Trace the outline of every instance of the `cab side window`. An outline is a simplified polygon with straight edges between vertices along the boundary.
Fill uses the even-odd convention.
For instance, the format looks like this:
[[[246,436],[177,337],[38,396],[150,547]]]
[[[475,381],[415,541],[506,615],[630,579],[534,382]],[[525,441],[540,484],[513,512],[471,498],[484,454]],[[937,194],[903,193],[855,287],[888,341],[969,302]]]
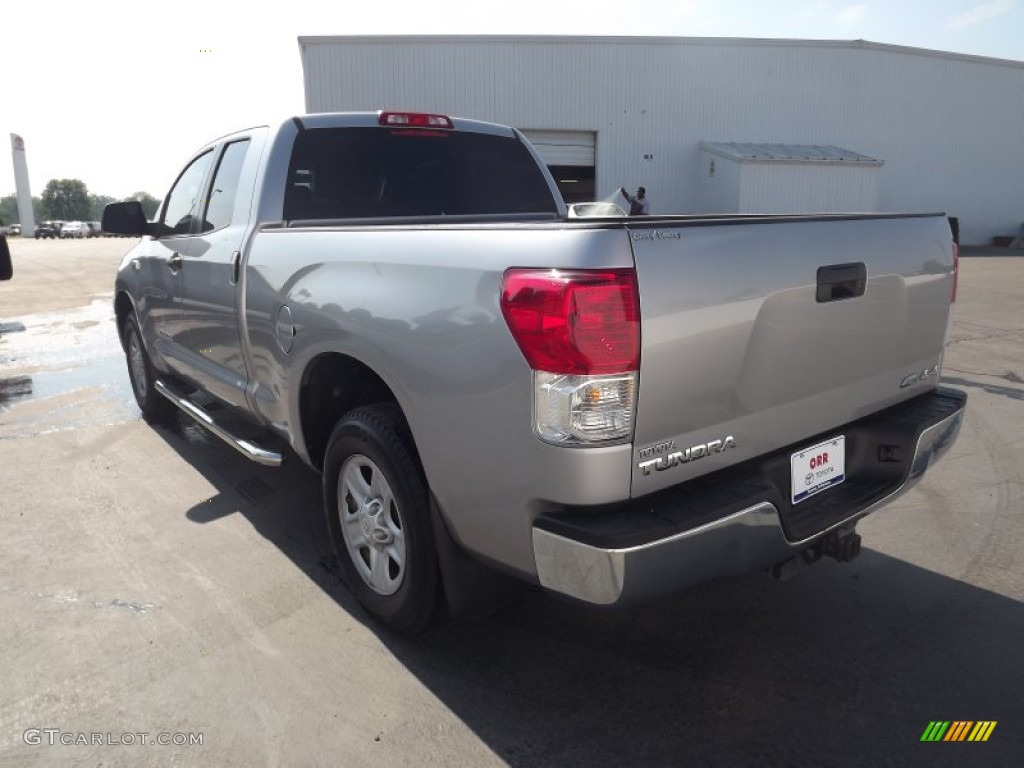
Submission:
[[[250,141],[246,139],[228,144],[223,151],[212,183],[209,202],[201,229],[203,233],[226,227],[230,224],[237,194],[239,180]]]
[[[162,220],[166,228],[165,233],[171,235],[185,235],[193,233],[193,223],[201,208],[202,185],[213,157],[213,151],[207,151],[192,161],[180,175],[168,195]]]

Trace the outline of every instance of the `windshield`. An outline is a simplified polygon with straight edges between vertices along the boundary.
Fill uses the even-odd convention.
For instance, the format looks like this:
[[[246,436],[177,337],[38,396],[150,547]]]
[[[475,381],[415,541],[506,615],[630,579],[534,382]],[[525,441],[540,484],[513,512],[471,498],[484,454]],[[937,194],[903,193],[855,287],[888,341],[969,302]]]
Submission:
[[[333,128],[305,130],[296,137],[285,199],[284,217],[289,220],[526,213],[555,214],[558,210],[545,177],[525,146],[515,138],[460,131],[381,128]]]

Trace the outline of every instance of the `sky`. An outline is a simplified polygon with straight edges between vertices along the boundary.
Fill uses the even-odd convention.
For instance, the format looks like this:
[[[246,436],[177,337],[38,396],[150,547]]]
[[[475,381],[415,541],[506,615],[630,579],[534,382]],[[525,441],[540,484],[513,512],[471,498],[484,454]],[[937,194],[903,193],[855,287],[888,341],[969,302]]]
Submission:
[[[38,196],[51,178],[82,179],[91,193],[123,198],[139,190],[162,198],[174,177],[196,149],[219,135],[305,111],[298,37],[320,35],[517,34],[783,38],[869,41],[1024,61],[1024,0],[598,0],[515,0],[507,3],[429,0],[358,3],[293,0],[278,4],[209,0],[148,1],[16,0],[0,10],[0,70],[6,87],[0,99],[0,132],[5,149],[0,166],[0,196],[15,192],[8,134],[17,132],[25,141],[32,194]]]

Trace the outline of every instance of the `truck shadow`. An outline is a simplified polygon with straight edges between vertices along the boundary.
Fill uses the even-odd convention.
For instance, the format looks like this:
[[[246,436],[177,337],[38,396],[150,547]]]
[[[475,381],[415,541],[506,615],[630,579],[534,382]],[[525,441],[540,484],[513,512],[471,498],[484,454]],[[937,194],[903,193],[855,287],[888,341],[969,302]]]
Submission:
[[[1024,604],[867,549],[857,561],[844,565],[825,561],[788,583],[776,583],[759,574],[704,586],[654,606],[615,612],[599,611],[534,591],[491,618],[435,622],[423,636],[408,638],[387,633],[371,622],[342,585],[324,531],[319,505],[319,477],[294,457],[273,473],[251,464],[184,418],[158,434],[218,489],[216,496],[189,509],[186,517],[200,525],[237,511],[345,610],[372,629],[389,651],[502,761],[512,766],[623,765],[827,766],[834,765],[1020,765],[1024,749],[1024,665],[1021,661]],[[919,741],[931,720],[993,720],[999,722],[987,744],[932,744]]]
[[[979,389],[987,393],[997,395],[1004,396],[1015,400],[1024,401],[1024,389],[1017,389],[1010,387],[987,382],[983,382],[962,378],[943,376],[943,383],[961,387],[965,387]],[[1015,381],[1004,376],[1008,381]]]

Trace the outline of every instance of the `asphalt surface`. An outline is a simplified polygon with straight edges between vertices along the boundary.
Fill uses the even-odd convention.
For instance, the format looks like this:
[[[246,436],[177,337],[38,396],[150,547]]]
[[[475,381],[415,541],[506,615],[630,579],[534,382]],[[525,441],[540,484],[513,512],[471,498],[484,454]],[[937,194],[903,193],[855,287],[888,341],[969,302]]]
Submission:
[[[965,258],[944,381],[970,393],[961,439],[916,489],[860,525],[865,552],[850,565],[824,561],[782,584],[759,574],[696,588],[659,605],[617,613],[597,611],[534,591],[491,618],[438,622],[418,639],[394,637],[371,623],[341,586],[323,531],[317,476],[294,459],[279,471],[257,467],[186,421],[155,429],[138,418],[113,326],[110,300],[113,272],[129,240],[12,241],[16,277],[0,291],[0,766],[97,765],[790,766],[1021,766],[1024,760],[1024,257]],[[921,735],[932,720],[997,721],[986,743],[921,743]]]

